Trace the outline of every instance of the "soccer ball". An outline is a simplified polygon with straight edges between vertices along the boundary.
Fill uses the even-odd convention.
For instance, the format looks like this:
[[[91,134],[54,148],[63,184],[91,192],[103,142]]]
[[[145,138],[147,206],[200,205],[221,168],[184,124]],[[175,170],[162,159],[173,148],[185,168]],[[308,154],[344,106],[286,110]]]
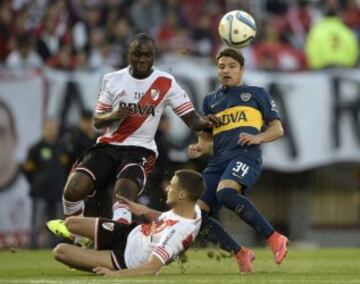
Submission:
[[[221,38],[228,46],[235,48],[241,48],[249,45],[252,40],[256,34],[256,23],[253,17],[248,13],[244,11],[238,10],[234,10],[225,14],[220,21],[218,28],[218,31]]]

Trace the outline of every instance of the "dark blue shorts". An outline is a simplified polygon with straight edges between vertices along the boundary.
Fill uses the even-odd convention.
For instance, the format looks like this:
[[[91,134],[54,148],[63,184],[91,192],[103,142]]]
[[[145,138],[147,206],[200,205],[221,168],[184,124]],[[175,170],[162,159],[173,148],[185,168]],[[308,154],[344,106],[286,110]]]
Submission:
[[[204,170],[203,175],[205,182],[206,187],[205,192],[201,200],[205,202],[211,209],[213,213],[219,210],[222,206],[222,204],[218,202],[216,195],[217,188],[220,181],[229,179],[241,184],[243,188],[243,192],[250,190],[257,181],[260,176],[262,169],[262,164],[260,159],[254,159],[243,155],[239,155],[234,159],[215,166],[208,167]]]

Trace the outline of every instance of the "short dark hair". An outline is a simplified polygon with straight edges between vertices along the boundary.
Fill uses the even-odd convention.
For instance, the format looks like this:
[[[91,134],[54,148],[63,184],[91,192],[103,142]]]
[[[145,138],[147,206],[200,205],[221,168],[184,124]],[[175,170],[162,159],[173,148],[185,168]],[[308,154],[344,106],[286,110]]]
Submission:
[[[204,180],[202,176],[199,172],[193,170],[187,169],[183,169],[181,170],[177,170],[174,175],[178,177],[179,185],[187,194],[189,200],[196,202],[203,194],[205,186]]]
[[[137,43],[146,43],[150,42],[154,47],[156,50],[156,46],[155,41],[149,34],[145,33],[139,33],[132,36],[129,42],[129,47],[136,42]]]
[[[17,133],[15,119],[13,114],[9,106],[2,100],[0,100],[0,108],[4,109],[9,119],[10,126],[10,130],[12,135],[15,140],[17,140]]]
[[[245,61],[244,57],[240,51],[230,48],[225,48],[218,53],[216,57],[216,61],[218,64],[219,59],[223,57],[230,57],[232,58],[239,63],[241,67],[243,67],[245,63]]]

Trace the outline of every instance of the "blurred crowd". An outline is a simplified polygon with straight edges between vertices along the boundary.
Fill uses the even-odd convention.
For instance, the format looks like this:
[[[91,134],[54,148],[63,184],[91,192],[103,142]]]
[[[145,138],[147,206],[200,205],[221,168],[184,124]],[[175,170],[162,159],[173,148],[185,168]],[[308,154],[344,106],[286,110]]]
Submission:
[[[238,0],[2,0],[0,6],[0,64],[6,68],[22,70],[40,68],[45,65],[62,70],[98,70],[102,68],[120,68],[126,65],[124,50],[131,35],[137,32],[148,32],[155,38],[159,51],[159,56],[192,56],[212,59],[222,44],[217,32],[217,24],[226,11],[241,9],[250,12],[256,20],[259,31],[252,45],[244,50],[247,60],[247,67],[253,69],[277,71],[297,71],[330,67],[337,65],[348,67],[358,66],[358,60],[360,32],[360,1],[356,0]]]

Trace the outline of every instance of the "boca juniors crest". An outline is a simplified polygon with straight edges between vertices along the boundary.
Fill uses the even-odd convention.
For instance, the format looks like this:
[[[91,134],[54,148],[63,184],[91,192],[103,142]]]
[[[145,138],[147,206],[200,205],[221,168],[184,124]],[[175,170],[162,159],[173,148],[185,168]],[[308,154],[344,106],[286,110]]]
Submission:
[[[241,93],[240,96],[241,100],[245,102],[249,101],[250,100],[252,95],[249,93]]]

